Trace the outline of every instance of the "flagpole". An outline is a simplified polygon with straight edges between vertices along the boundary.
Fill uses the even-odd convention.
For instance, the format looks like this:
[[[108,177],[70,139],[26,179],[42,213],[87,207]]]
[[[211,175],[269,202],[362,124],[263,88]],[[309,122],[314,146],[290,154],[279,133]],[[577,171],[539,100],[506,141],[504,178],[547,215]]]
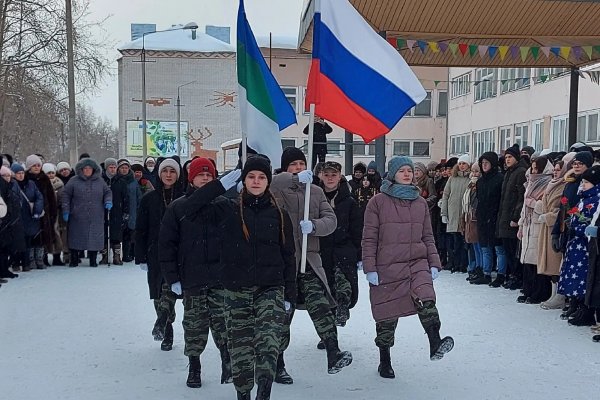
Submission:
[[[247,159],[247,135],[245,131],[243,129],[242,131],[242,140],[241,144],[242,148],[242,169],[245,164]]]
[[[311,102],[310,107],[309,125],[308,138],[308,150],[307,169],[312,167],[313,147],[314,121],[315,111],[315,104]],[[306,186],[304,206],[304,221],[309,221],[310,198],[311,188],[311,183],[307,183]],[[302,244],[301,273],[305,273],[306,269],[307,255],[307,245],[308,235],[303,233]]]

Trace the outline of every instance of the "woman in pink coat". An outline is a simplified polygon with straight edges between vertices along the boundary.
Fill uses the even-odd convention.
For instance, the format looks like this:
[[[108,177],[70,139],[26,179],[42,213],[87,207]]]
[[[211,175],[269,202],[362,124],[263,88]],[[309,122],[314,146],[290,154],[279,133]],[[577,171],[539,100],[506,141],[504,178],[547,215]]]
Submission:
[[[393,157],[388,164],[388,174],[381,187],[381,192],[370,200],[365,210],[362,244],[363,266],[366,277],[370,284],[370,298],[372,313],[376,323],[376,335],[375,344],[380,350],[380,364],[378,368],[380,376],[387,378],[396,377],[391,365],[390,350],[394,343],[394,336],[399,317],[417,314],[430,341],[430,360],[439,360],[454,347],[454,340],[450,337],[441,338],[439,333],[441,325],[435,302],[436,298],[432,280],[437,277],[441,263],[434,242],[427,202],[419,194],[419,189],[412,184],[414,172],[413,162],[409,157]]]

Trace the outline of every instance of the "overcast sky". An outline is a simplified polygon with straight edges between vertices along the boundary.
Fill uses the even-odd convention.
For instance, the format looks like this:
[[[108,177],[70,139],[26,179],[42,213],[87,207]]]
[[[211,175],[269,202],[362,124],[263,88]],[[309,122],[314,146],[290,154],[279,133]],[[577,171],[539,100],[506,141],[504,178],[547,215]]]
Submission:
[[[239,0],[92,0],[90,2],[91,20],[100,20],[110,15],[104,26],[106,31],[116,48],[119,44],[130,41],[130,23],[155,23],[158,30],[165,29],[174,24],[184,24],[195,21],[199,26],[199,30],[204,32],[204,25],[231,26],[233,42]],[[256,36],[268,35],[270,31],[275,35],[297,37],[298,33],[300,17],[305,0],[245,0],[246,13],[250,24]],[[119,53],[114,49],[107,56],[112,60],[111,67],[114,73],[100,93],[88,99],[77,98],[91,106],[99,116],[110,118],[116,126],[118,122],[118,89],[116,72]]]

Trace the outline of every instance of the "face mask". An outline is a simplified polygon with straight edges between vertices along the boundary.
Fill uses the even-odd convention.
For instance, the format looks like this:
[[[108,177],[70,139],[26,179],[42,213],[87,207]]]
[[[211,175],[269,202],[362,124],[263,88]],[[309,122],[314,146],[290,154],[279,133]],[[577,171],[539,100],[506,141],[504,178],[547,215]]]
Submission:
[[[149,167],[151,166],[147,166],[147,168],[150,172],[154,172],[153,171],[155,167],[153,166]]]

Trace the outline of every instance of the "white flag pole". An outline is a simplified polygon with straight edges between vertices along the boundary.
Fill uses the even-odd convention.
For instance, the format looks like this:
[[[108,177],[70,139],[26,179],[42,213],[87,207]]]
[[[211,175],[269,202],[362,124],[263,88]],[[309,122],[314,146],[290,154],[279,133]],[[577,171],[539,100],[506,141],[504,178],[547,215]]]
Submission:
[[[308,148],[307,169],[312,168],[313,148],[314,124],[315,108],[315,104],[310,103],[310,108],[309,125],[308,136]],[[309,221],[310,198],[311,188],[311,183],[307,183],[306,186],[304,206],[304,221]],[[303,233],[302,244],[301,273],[305,273],[306,269],[307,255],[307,245],[308,235]]]
[[[247,160],[247,135],[244,129],[242,132],[242,140],[241,144],[242,148],[242,159],[241,157],[242,164],[242,168],[243,168]]]

